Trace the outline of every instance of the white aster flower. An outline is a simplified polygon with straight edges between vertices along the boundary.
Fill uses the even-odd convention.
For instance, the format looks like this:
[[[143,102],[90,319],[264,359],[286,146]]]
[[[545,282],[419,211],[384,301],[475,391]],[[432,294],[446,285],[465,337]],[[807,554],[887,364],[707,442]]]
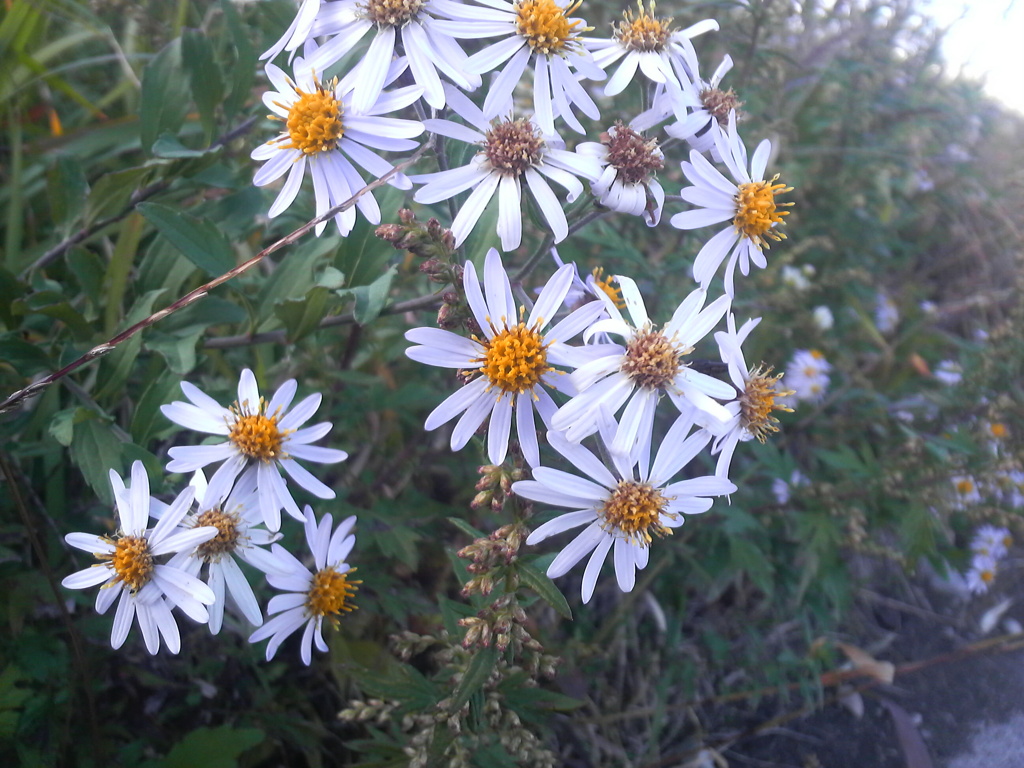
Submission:
[[[660,221],[665,194],[655,174],[664,167],[664,157],[656,139],[648,139],[621,123],[610,128],[600,142],[583,142],[576,147],[580,155],[594,157],[602,169],[600,177],[592,183],[592,191],[601,204],[613,210],[638,216],[643,215],[648,226],[656,226]]]
[[[883,292],[879,292],[876,297],[875,316],[875,325],[878,331],[883,334],[888,334],[896,329],[899,319],[899,311],[897,305],[888,295]]]
[[[1000,559],[1005,556],[1012,542],[1012,538],[1008,529],[1004,527],[998,527],[991,525],[983,525],[978,528],[971,542],[970,549],[975,554],[987,555],[996,560]]]
[[[500,40],[470,57],[465,64],[467,72],[482,75],[505,65],[487,90],[483,111],[488,120],[498,116],[505,108],[526,69],[532,62],[534,73],[532,94],[536,122],[546,137],[556,135],[554,120],[560,117],[579,134],[585,130],[572,110],[573,106],[596,121],[601,115],[593,100],[580,83],[580,79],[604,80],[605,74],[582,44],[580,34],[588,29],[583,20],[570,18],[583,0],[480,0],[480,4],[458,3],[451,0],[434,0],[434,9],[453,20],[435,22],[435,27],[456,38],[479,39],[501,36]]]
[[[808,485],[809,481],[807,477],[798,470],[794,469],[791,474],[788,481],[782,478],[774,478],[772,485],[772,492],[778,504],[784,505],[789,503],[791,496],[791,489]]]
[[[214,603],[215,595],[204,583],[170,564],[158,564],[154,558],[177,552],[189,552],[217,535],[217,528],[197,527],[182,530],[177,527],[192,502],[194,490],[188,486],[178,495],[154,528],[147,529],[150,516],[149,480],[141,461],[134,461],[131,470],[131,487],[127,488],[118,473],[111,469],[109,474],[116,504],[119,527],[115,537],[78,533],[70,533],[64,538],[69,545],[93,554],[100,562],[66,577],[61,583],[65,588],[80,589],[103,584],[96,601],[96,610],[103,615],[117,600],[118,604],[112,629],[111,644],[114,649],[122,647],[136,616],[149,654],[158,654],[162,636],[167,649],[176,655],[180,649],[180,634],[171,610],[176,605],[191,618],[201,623],[208,621],[207,605]]]
[[[975,594],[982,594],[988,591],[995,579],[997,571],[997,563],[994,557],[984,554],[975,554],[972,558],[970,570],[965,574],[968,589]]]
[[[951,478],[951,482],[954,490],[954,506],[958,509],[963,510],[981,502],[981,495],[976,481],[971,475],[956,475]]]
[[[225,408],[189,382],[181,382],[182,391],[190,402],[177,401],[160,407],[162,413],[176,424],[203,433],[227,436],[227,441],[220,444],[172,447],[169,452],[172,460],[166,467],[168,472],[193,472],[208,465],[224,461],[210,482],[220,487],[223,482],[229,485],[243,470],[255,476],[261,513],[268,528],[276,532],[280,527],[280,510],[284,508],[299,520],[303,517],[280,472],[281,468],[299,485],[320,499],[334,499],[336,493],[297,463],[296,459],[322,463],[337,463],[348,457],[345,451],[310,445],[328,434],[333,424],[326,422],[299,429],[318,409],[322,399],[319,393],[310,395],[289,410],[297,389],[295,379],[284,382],[268,403],[261,397],[252,370],[244,369],[240,375],[235,403]]]
[[[792,288],[798,291],[804,291],[810,288],[811,284],[809,277],[802,269],[792,265],[782,265],[780,272],[780,277],[783,284]]]
[[[283,50],[294,51],[312,37],[311,33],[314,22],[321,5],[321,0],[301,0],[301,5],[295,17],[282,37],[269,49],[260,56],[260,60],[273,59]]]
[[[508,278],[496,249],[490,249],[485,260],[483,287],[471,262],[466,263],[463,278],[466,298],[484,338],[466,338],[443,329],[419,328],[406,332],[406,339],[418,345],[405,350],[410,358],[426,364],[480,373],[474,379],[446,399],[427,417],[425,428],[430,431],[459,416],[450,441],[453,451],[463,448],[483,421],[489,417],[487,446],[490,463],[501,464],[506,457],[513,414],[523,455],[532,466],[540,462],[534,411],[549,428],[556,407],[545,387],[573,393],[564,374],[555,369],[555,365],[571,366],[580,352],[564,343],[579,334],[601,314],[604,305],[594,302],[586,304],[545,331],[563,303],[575,273],[571,265],[564,265],[549,279],[525,321],[515,303]]]
[[[473,189],[450,226],[457,246],[462,244],[473,230],[484,210],[496,194],[498,199],[497,231],[504,251],[517,249],[522,241],[522,202],[524,182],[549,226],[557,244],[568,236],[568,223],[562,205],[549,185],[548,178],[568,190],[567,201],[571,203],[585,190],[578,175],[596,181],[600,169],[593,159],[562,149],[543,138],[533,121],[523,119],[504,119],[490,126],[479,110],[464,97],[460,100],[449,90],[449,100],[459,102],[455,109],[478,130],[445,120],[426,120],[425,125],[430,131],[465,142],[480,145],[481,149],[465,166],[415,177],[414,182],[425,184],[414,195],[415,201],[426,204],[440,202],[467,190]]]
[[[724,295],[705,307],[706,293],[699,289],[691,293],[679,306],[663,329],[658,331],[649,318],[643,299],[634,281],[624,276],[616,276],[632,323],[627,322],[611,297],[601,296],[610,318],[594,323],[584,334],[585,341],[599,332],[621,337],[624,344],[593,345],[593,359],[579,366],[570,376],[570,382],[580,393],[559,409],[552,422],[555,429],[565,430],[569,440],[576,442],[597,431],[603,410],[613,415],[625,404],[612,448],[623,453],[631,453],[634,447],[645,442],[649,446],[655,408],[662,394],[666,394],[683,414],[692,406],[721,422],[727,421],[732,414],[712,398],[731,399],[735,397],[733,385],[692,369],[685,360],[699,341],[718,323],[729,308],[730,298]]]
[[[424,100],[435,109],[444,108],[446,100],[439,71],[464,90],[474,90],[482,84],[479,75],[469,74],[466,68],[467,56],[456,41],[438,27],[437,0],[342,0],[327,3],[321,7],[312,27],[310,37],[329,36],[329,40],[307,59],[307,65],[317,72],[322,72],[346,55],[373,29],[374,34],[368,49],[353,70],[355,85],[352,104],[356,110],[367,110],[377,101],[397,51],[403,52],[414,80],[423,90]]]
[[[722,360],[727,365],[730,378],[738,393],[737,397],[724,405],[731,416],[722,429],[711,423],[708,428],[715,436],[712,453],[720,453],[715,474],[720,477],[727,477],[734,452],[738,442],[756,438],[763,443],[769,433],[778,431],[778,419],[772,415],[772,410],[793,411],[777,400],[793,393],[780,387],[781,374],[772,375],[772,367],[765,368],[763,364],[751,369],[747,367],[741,346],[750,333],[760,323],[760,318],[749,320],[737,331],[734,316],[730,313],[727,317],[727,331],[715,333]]]
[[[952,386],[958,384],[962,378],[962,367],[958,362],[951,360],[943,360],[937,365],[933,375],[937,379],[942,383],[948,386]]]
[[[315,573],[277,543],[273,545],[273,555],[287,565],[287,574],[268,573],[268,582],[283,593],[270,599],[267,611],[270,618],[249,637],[250,642],[255,643],[270,637],[266,650],[266,659],[270,661],[284,640],[305,624],[300,646],[301,660],[308,666],[311,662],[312,644],[325,653],[328,649],[323,637],[323,624],[325,619],[337,626],[340,615],[356,608],[350,603],[359,583],[350,578],[355,569],[345,562],[355,543],[355,536],[350,533],[356,522],[356,516],[347,517],[334,531],[332,514],[325,514],[318,527],[311,507],[304,509],[304,520],[306,540],[315,562]]]
[[[634,588],[636,570],[647,567],[653,537],[669,534],[684,522],[684,515],[706,512],[713,504],[709,497],[733,493],[737,488],[725,478],[700,477],[674,482],[670,482],[707,444],[710,435],[702,431],[686,437],[690,425],[677,421],[665,437],[649,472],[638,466],[636,458],[610,451],[613,464],[610,468],[583,446],[569,442],[560,433],[548,432],[550,445],[586,476],[580,477],[557,469],[538,467],[533,470],[533,480],[518,481],[511,486],[514,493],[530,500],[572,510],[538,527],[527,539],[527,544],[536,544],[553,535],[584,525],[585,529],[559,553],[546,571],[550,578],[561,577],[592,551],[583,575],[582,596],[584,604],[591,599],[603,563],[612,548],[617,584],[622,591],[629,592]]]
[[[737,263],[743,276],[749,274],[750,263],[764,269],[767,263],[763,250],[768,248],[767,239],[780,240],[786,237],[774,229],[789,211],[779,211],[775,197],[793,189],[777,182],[778,175],[769,180],[764,180],[764,173],[771,151],[771,143],[767,139],[761,142],[752,157],[748,171],[747,151],[735,131],[735,116],[733,112],[729,132],[718,136],[716,140],[719,151],[735,182],[729,180],[696,150],[690,152],[690,161],[681,163],[684,174],[694,186],[683,188],[680,194],[682,198],[700,208],[676,214],[669,220],[673,227],[689,230],[729,222],[728,226],[717,233],[702,247],[694,262],[693,269],[694,278],[705,290],[724,261],[728,258],[724,278],[727,295],[734,296],[734,273]]]
[[[196,490],[197,511],[183,521],[184,526],[197,527],[211,526],[217,530],[217,535],[190,551],[179,552],[168,564],[179,568],[198,578],[205,565],[207,583],[217,600],[209,607],[209,629],[212,634],[219,634],[222,624],[227,594],[250,623],[257,626],[264,622],[257,599],[243,572],[235,561],[235,557],[265,573],[284,573],[285,567],[265,548],[282,537],[279,533],[273,533],[257,526],[263,522],[257,494],[257,478],[255,473],[245,473],[232,488],[227,476],[223,475],[214,483],[207,484],[203,472],[197,471],[192,483]]]
[[[378,155],[376,151],[409,151],[419,146],[411,139],[422,134],[423,125],[417,121],[382,116],[411,105],[422,93],[422,87],[410,86],[383,93],[367,108],[358,108],[353,105],[354,78],[350,75],[342,81],[321,82],[307,63],[300,57],[295,62],[294,80],[273,64],[267,64],[266,72],[275,90],[263,94],[264,105],[273,113],[270,117],[285,123],[285,128],[278,137],[255,149],[251,154],[252,159],[266,162],[255,174],[253,184],[264,187],[287,173],[287,177],[268,213],[271,219],[286,210],[296,198],[308,165],[313,182],[317,216],[352,197],[367,184],[356,164],[374,177],[381,177],[394,167]],[[348,235],[355,223],[357,208],[373,225],[381,222],[380,210],[371,192],[360,195],[354,206],[336,215],[334,219],[342,236]],[[397,174],[388,181],[399,189],[409,189],[412,183],[402,174]],[[316,235],[322,234],[327,222],[321,222],[316,228]],[[389,77],[397,76],[401,65],[392,67]]]
[[[815,349],[808,350],[796,350],[785,371],[785,379],[787,387],[791,389],[794,402],[804,401],[817,402],[822,399],[830,383],[829,372],[832,366],[820,351]]]
[[[834,325],[834,317],[832,312],[828,306],[824,305],[820,305],[813,310],[813,321],[820,331],[829,331]]]
[[[609,79],[604,90],[606,96],[617,96],[631,83],[638,69],[653,83],[679,85],[690,82],[685,72],[675,72],[672,64],[679,62],[676,68],[680,69],[683,61],[691,70],[696,68],[696,54],[691,41],[696,36],[720,28],[716,20],[706,19],[681,30],[672,30],[673,18],[655,16],[655,2],[651,1],[646,11],[641,0],[637,0],[638,11],[626,10],[623,14],[623,20],[614,24],[611,39],[587,38],[584,43],[594,54],[594,62],[605,70],[621,58],[621,64]]]

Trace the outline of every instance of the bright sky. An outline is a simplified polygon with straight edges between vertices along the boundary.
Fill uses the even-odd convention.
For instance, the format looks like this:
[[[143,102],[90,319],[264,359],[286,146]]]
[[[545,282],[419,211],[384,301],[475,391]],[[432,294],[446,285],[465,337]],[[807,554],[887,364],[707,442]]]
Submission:
[[[984,79],[986,93],[1024,114],[1024,0],[923,0],[922,10],[929,13],[942,26],[948,28],[943,49],[951,72],[955,73],[961,69],[969,76]]]

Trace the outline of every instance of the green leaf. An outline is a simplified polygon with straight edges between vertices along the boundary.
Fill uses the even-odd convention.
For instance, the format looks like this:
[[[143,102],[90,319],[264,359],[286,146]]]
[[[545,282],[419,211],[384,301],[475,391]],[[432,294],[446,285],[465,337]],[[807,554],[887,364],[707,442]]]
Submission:
[[[214,277],[224,274],[235,266],[235,257],[230,243],[215,225],[205,219],[195,217],[171,207],[156,203],[140,203],[137,208],[147,220],[191,261],[210,275]]]
[[[53,370],[51,361],[47,353],[39,347],[25,340],[17,333],[0,334],[0,365],[7,364],[21,377],[27,377],[42,371],[49,371]]]
[[[235,3],[230,0],[224,0],[221,5],[236,53],[235,63],[226,70],[231,73],[230,90],[224,102],[224,113],[229,119],[237,113],[250,98],[256,70],[257,55],[249,38],[249,30],[241,21]]]
[[[480,650],[473,656],[468,665],[458,687],[451,698],[448,709],[452,713],[456,712],[476,693],[481,690],[493,671],[497,662],[499,653],[495,647],[491,646]]]
[[[522,583],[534,591],[560,615],[569,620],[573,620],[571,610],[565,598],[550,578],[534,567],[520,560],[516,562],[513,567],[519,572]]]
[[[465,533],[473,539],[486,538],[487,534],[474,527],[461,518],[453,517],[447,517],[447,520],[457,527],[460,530]]]
[[[82,212],[87,195],[87,181],[81,165],[76,158],[60,154],[47,172],[47,185],[48,197],[54,222],[62,225],[62,231],[67,234],[78,217]]]
[[[159,136],[152,146],[152,154],[156,157],[168,159],[189,159],[196,158],[220,151],[221,147],[210,148],[197,150],[186,147],[173,135],[165,133]]]
[[[91,187],[86,204],[83,220],[87,226],[100,219],[119,213],[127,207],[134,191],[143,185],[144,181],[152,172],[150,168],[131,168],[110,173],[100,177]]]
[[[195,768],[200,765],[204,768],[235,768],[242,753],[259,745],[265,738],[264,731],[253,728],[235,728],[225,725],[214,728],[199,728],[186,735],[179,743],[174,746],[161,763],[161,768]]]
[[[163,417],[159,410],[160,406],[173,400],[180,392],[179,387],[180,383],[179,378],[160,374],[144,390],[133,412],[130,430],[132,437],[137,443],[145,445],[161,428],[171,427],[171,423]]]
[[[773,567],[762,551],[751,542],[741,538],[734,536],[729,539],[731,565],[735,568],[746,572],[757,587],[767,594],[771,594],[773,590]]]
[[[81,471],[86,481],[104,504],[110,505],[114,502],[108,474],[110,469],[121,470],[121,445],[108,424],[100,420],[96,412],[86,412],[93,418],[87,418],[78,423],[74,430],[70,451],[72,461]]]
[[[284,301],[278,304],[274,309],[275,314],[280,318],[287,332],[287,339],[289,343],[293,343],[311,333],[317,329],[321,320],[325,317],[330,307],[331,293],[327,288],[320,286],[315,286],[301,299]]]
[[[161,133],[176,134],[182,125],[190,103],[186,77],[183,71],[181,40],[176,38],[170,42],[152,59],[143,72],[140,111],[140,123],[141,143],[144,150],[149,151]]]
[[[393,264],[379,277],[370,284],[342,290],[337,293],[343,297],[352,296],[355,300],[354,315],[357,322],[362,325],[366,325],[378,317],[386,304],[390,291],[392,281],[397,271],[397,267]]]
[[[182,34],[182,56],[184,66],[189,75],[193,99],[198,109],[201,122],[205,132],[207,145],[212,140],[216,126],[216,109],[223,96],[224,89],[220,70],[214,59],[213,49],[208,39],[199,30],[187,29]]]
[[[189,373],[195,368],[197,360],[196,347],[199,340],[203,335],[205,331],[203,327],[197,327],[182,333],[176,334],[162,333],[158,331],[152,331],[147,339],[147,347],[161,355],[173,373],[183,376]]]

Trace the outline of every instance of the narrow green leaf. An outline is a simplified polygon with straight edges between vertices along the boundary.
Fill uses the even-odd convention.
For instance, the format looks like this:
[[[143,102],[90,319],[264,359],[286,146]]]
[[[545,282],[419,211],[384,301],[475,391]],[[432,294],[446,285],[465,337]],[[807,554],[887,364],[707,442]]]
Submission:
[[[474,539],[485,538],[487,534],[477,529],[461,518],[453,517],[447,517],[447,520],[469,536]]]
[[[47,190],[53,219],[55,223],[62,225],[61,229],[65,234],[69,232],[83,210],[87,194],[87,181],[81,165],[76,158],[65,155],[59,155],[47,172]]]
[[[113,504],[113,497],[108,475],[110,468],[121,471],[121,445],[108,424],[100,420],[97,414],[93,413],[93,418],[88,418],[76,425],[70,448],[71,459],[81,471],[86,481],[104,504]]]
[[[325,317],[329,309],[332,294],[327,288],[320,286],[314,286],[302,299],[285,301],[278,304],[274,310],[286,328],[288,341],[292,343],[308,335],[317,329],[321,320]]]
[[[195,150],[185,146],[173,135],[165,133],[159,136],[152,146],[152,154],[156,157],[170,159],[189,159],[202,157],[213,152],[219,152],[221,148]]]
[[[39,372],[52,370],[52,364],[48,354],[41,348],[23,339],[16,333],[0,335],[0,365],[8,365],[21,377],[27,377]]]
[[[161,762],[161,768],[193,768],[200,765],[206,768],[235,768],[242,753],[260,744],[265,738],[264,731],[252,728],[242,728],[238,729],[226,725],[213,728],[201,727],[188,734],[178,743],[171,750]]]
[[[235,257],[230,243],[214,224],[203,218],[198,218],[168,206],[156,203],[140,203],[137,208],[147,220],[191,261],[210,275],[215,277],[224,274],[235,266]]]
[[[181,39],[175,39],[166,45],[150,62],[143,73],[140,109],[140,127],[142,148],[148,152],[162,132],[176,134],[182,125],[190,102],[186,79],[183,69]]]
[[[257,54],[249,38],[249,30],[241,21],[235,3],[230,0],[224,0],[221,5],[236,53],[235,62],[228,69],[232,77],[229,92],[224,101],[224,113],[229,120],[243,107],[250,97],[256,70]]]
[[[354,315],[357,322],[362,325],[366,325],[374,320],[379,316],[387,301],[393,279],[397,271],[397,267],[393,264],[379,277],[368,285],[345,289],[337,293],[344,297],[351,297],[355,299]]]
[[[162,356],[171,372],[183,376],[189,373],[195,368],[197,360],[196,346],[204,333],[204,328],[194,328],[182,333],[174,334],[152,331],[147,339],[147,347]]]
[[[449,712],[456,712],[477,692],[481,690],[493,671],[498,659],[498,650],[492,646],[480,650],[473,656],[468,665],[461,681],[450,701]]]
[[[213,139],[216,123],[216,110],[223,97],[224,88],[220,70],[215,61],[212,45],[202,32],[192,29],[186,29],[182,36],[182,55],[184,67],[188,73],[193,99],[198,109],[207,144]]]
[[[83,221],[87,225],[106,217],[117,214],[126,208],[134,191],[142,185],[151,172],[150,168],[131,168],[107,174],[99,178],[92,186],[87,199]]]
[[[519,560],[513,566],[519,573],[522,583],[534,591],[560,615],[569,620],[573,620],[571,610],[565,598],[550,578],[529,564]]]

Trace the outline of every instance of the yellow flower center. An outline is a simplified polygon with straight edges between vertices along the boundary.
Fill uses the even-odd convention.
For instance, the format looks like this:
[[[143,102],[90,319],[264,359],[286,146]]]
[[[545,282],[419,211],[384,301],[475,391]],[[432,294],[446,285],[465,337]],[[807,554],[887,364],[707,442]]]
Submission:
[[[154,570],[154,564],[148,541],[145,537],[137,536],[123,536],[114,543],[115,551],[110,555],[100,555],[101,559],[109,559],[118,581],[122,582],[133,592],[137,592],[148,583]]]
[[[680,350],[662,333],[649,328],[639,332],[627,345],[625,357],[621,367],[622,372],[632,379],[637,386],[644,389],[665,389],[675,378],[682,366],[681,358],[693,350],[690,348]]]
[[[286,128],[290,143],[280,145],[286,149],[297,149],[308,155],[333,150],[344,134],[344,129],[342,120],[343,106],[340,100],[335,97],[332,83],[326,87],[316,82],[314,89],[310,94],[296,87],[299,98],[289,109],[289,114],[286,121]]]
[[[426,0],[367,0],[366,2],[357,4],[357,13],[362,17],[380,26],[391,26],[398,27],[403,26],[415,17],[426,4]]]
[[[991,584],[995,577],[995,571],[988,569],[980,571],[979,577],[983,583],[987,584]]]
[[[974,489],[974,483],[968,479],[958,480],[955,487],[958,493],[965,495],[970,494]]]
[[[219,507],[201,513],[195,520],[195,526],[200,527],[208,526],[217,528],[218,534],[213,538],[199,545],[197,549],[197,555],[208,562],[218,560],[226,554],[234,552],[241,537],[241,533],[238,527],[240,520],[239,514],[224,512]]]
[[[539,382],[542,375],[555,369],[547,363],[546,348],[543,337],[535,328],[530,328],[522,321],[516,325],[496,332],[494,338],[481,342],[484,347],[484,356],[477,359],[483,363],[482,371],[491,385],[506,393],[520,393],[531,390]]]
[[[350,581],[348,577],[357,569],[353,568],[344,573],[339,573],[332,565],[318,571],[313,578],[313,582],[307,594],[306,606],[310,614],[314,616],[324,616],[329,617],[336,621],[336,615],[345,612],[351,612],[356,607],[349,602],[357,590],[357,586],[361,581]]]
[[[782,222],[782,217],[788,215],[789,211],[778,211],[775,196],[791,191],[793,187],[787,187],[781,183],[775,183],[779,176],[777,175],[769,181],[762,181],[740,184],[735,198],[736,206],[736,214],[733,220],[733,226],[760,248],[768,248],[765,237],[778,241],[786,238],[784,234],[771,231],[774,225]],[[778,205],[792,205],[791,202]]]
[[[792,408],[776,403],[776,398],[794,395],[794,390],[780,390],[776,388],[783,374],[771,375],[772,370],[771,366],[765,370],[760,366],[751,373],[744,390],[739,399],[741,410],[741,425],[761,442],[765,442],[767,435],[778,431],[778,419],[771,414],[774,409],[792,413]]]
[[[237,402],[230,408],[236,419],[230,428],[229,439],[245,457],[267,462],[285,457],[282,447],[284,438],[292,430],[280,430],[277,425],[279,417],[277,413],[271,416],[265,415],[266,403],[261,397],[258,412],[247,414]]]
[[[620,533],[628,540],[641,546],[648,546],[652,540],[652,533],[660,536],[671,535],[672,531],[661,523],[660,517],[668,501],[658,490],[647,484],[624,480],[620,480],[600,511],[602,529],[611,534]]]
[[[553,0],[518,0],[514,4],[517,18],[515,22],[517,33],[526,39],[532,50],[546,55],[559,54],[566,48],[575,43],[575,35],[585,30],[577,27],[583,23],[580,19],[571,20],[567,17],[581,6],[582,0],[577,0],[564,9]]]
[[[626,10],[623,14],[623,21],[613,24],[613,34],[626,49],[647,52],[660,52],[664,49],[672,33],[672,17],[657,18],[654,16],[655,4],[653,0],[649,3],[649,11],[644,9],[642,0],[638,0],[638,11]]]
[[[622,297],[620,288],[612,284],[614,281],[614,276],[604,277],[604,268],[599,266],[592,270],[595,285],[608,296],[617,308],[622,309],[626,308],[626,303]]]
[[[1008,429],[1005,424],[999,422],[995,422],[990,425],[989,430],[992,436],[997,439],[1004,439],[1008,434]]]

